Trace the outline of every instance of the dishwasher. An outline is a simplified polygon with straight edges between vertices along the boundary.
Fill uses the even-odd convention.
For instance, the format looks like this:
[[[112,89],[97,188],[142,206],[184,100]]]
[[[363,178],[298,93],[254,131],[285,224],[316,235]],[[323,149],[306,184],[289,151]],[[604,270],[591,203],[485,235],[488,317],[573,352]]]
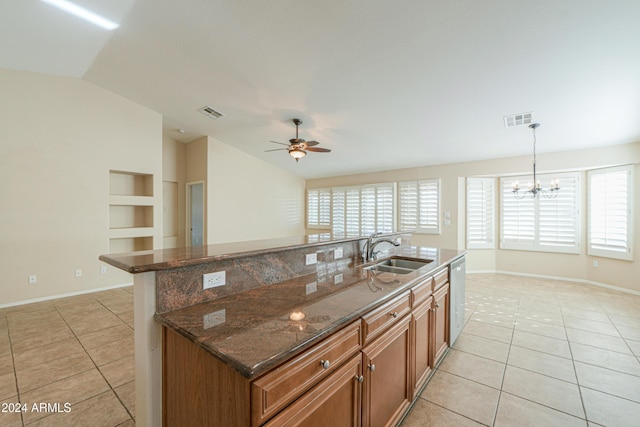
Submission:
[[[465,315],[465,279],[466,269],[465,258],[464,256],[450,263],[450,341],[449,345],[452,346],[458,336],[464,327]]]

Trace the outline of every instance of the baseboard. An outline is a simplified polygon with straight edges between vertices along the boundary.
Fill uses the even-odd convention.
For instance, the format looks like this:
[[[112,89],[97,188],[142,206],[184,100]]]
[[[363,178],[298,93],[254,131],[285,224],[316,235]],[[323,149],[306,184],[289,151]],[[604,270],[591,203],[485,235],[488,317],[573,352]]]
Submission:
[[[56,299],[76,296],[84,294],[97,292],[131,286],[133,285],[133,282],[110,286],[73,292],[38,298],[8,303],[4,304],[0,304],[0,309],[28,304],[46,301]]]
[[[640,296],[640,291],[633,290],[590,280],[574,278],[570,278],[555,276],[535,274],[508,271],[498,270],[467,270],[467,274],[501,274],[537,278],[553,280],[572,282],[591,285],[609,289]]]

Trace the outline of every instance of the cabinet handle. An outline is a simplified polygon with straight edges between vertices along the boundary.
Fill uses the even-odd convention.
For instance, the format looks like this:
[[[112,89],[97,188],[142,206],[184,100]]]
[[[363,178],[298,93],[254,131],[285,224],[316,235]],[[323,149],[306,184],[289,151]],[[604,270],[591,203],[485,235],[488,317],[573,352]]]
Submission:
[[[321,360],[320,362],[321,366],[325,369],[328,369],[330,366],[330,361],[328,360]]]
[[[394,318],[397,318],[398,314],[397,312],[393,312],[388,314]]]
[[[359,383],[362,383],[364,380],[364,378],[361,374],[360,376],[356,375],[355,378]]]
[[[439,303],[436,303],[435,306],[437,308],[441,307],[440,306]]]
[[[369,368],[371,372],[375,371],[376,367],[375,364],[369,364],[368,367]]]

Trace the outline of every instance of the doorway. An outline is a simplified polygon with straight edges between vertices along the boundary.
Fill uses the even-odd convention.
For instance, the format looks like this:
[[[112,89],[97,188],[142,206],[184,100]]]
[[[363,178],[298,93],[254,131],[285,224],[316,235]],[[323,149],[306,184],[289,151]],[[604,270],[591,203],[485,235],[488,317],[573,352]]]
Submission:
[[[188,246],[202,246],[204,242],[204,181],[187,183],[187,242]]]

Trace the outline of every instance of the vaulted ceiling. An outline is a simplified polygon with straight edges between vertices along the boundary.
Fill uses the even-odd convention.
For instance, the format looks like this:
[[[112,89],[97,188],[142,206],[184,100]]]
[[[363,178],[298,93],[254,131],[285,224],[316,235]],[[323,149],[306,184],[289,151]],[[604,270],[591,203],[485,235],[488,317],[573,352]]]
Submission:
[[[37,0],[3,0],[0,18],[0,67],[79,77],[162,113],[166,134],[185,143],[205,134],[302,177],[309,178],[500,157],[532,153],[531,133],[525,126],[505,129],[503,116],[530,111],[539,123],[537,152],[561,151],[640,141],[640,2],[636,0],[546,0],[528,1],[496,0],[409,0],[397,2],[382,0],[212,0],[208,1],[142,0],[76,0],[77,3],[121,24],[113,31],[102,30]],[[286,142],[295,135],[292,117],[303,119],[299,137],[318,140],[331,154],[311,153],[297,163],[284,151],[264,152],[278,147],[269,140]],[[213,121],[197,111],[207,104],[225,115]]]

